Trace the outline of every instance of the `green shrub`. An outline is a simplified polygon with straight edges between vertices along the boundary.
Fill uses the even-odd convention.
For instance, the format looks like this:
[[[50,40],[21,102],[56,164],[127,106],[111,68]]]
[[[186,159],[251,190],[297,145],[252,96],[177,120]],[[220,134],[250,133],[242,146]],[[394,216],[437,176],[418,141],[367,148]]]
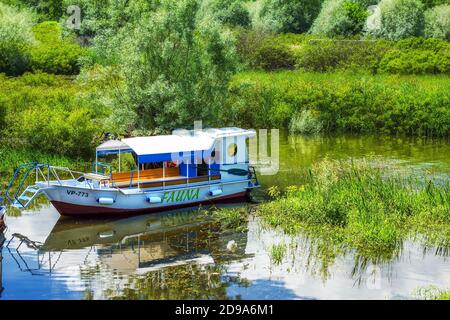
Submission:
[[[0,104],[6,112],[5,120],[8,125],[2,129],[2,143],[19,148],[40,150],[42,152],[56,153],[60,155],[67,155],[75,157],[87,157],[92,155],[94,139],[100,136],[103,129],[102,120],[105,116],[105,110],[96,105],[92,105],[88,97],[81,95],[89,92],[76,83],[64,77],[46,74],[26,74],[20,77],[8,79],[0,76]]]
[[[427,73],[434,74],[441,73],[450,74],[450,43],[436,39],[411,38],[399,41],[394,49],[389,51],[383,58],[380,63],[380,71],[385,72],[401,74],[423,74]]]
[[[232,26],[250,27],[251,23],[250,15],[248,9],[244,5],[242,0],[232,0],[234,1],[226,0],[215,0],[213,7],[214,12],[213,14],[223,23]]]
[[[356,0],[327,0],[323,5],[320,13],[314,22],[310,32],[314,34],[323,34],[330,37],[337,36],[349,36],[358,34],[362,32],[368,15],[368,12],[365,6]]]
[[[79,72],[79,59],[82,55],[82,50],[80,46],[68,38],[64,39],[62,37],[62,30],[58,22],[48,21],[39,24],[34,27],[33,30],[35,37],[39,43],[31,49],[31,62],[33,71],[44,72],[58,74],[75,74]]]
[[[420,0],[381,0],[379,6],[381,15],[380,19],[381,25],[377,35],[387,39],[394,40],[423,35],[424,27],[424,6]]]
[[[264,25],[271,31],[290,33],[288,32],[297,33],[307,32],[319,13],[323,0],[264,0],[260,15]]]
[[[293,117],[290,123],[289,130],[292,133],[297,134],[295,133],[306,134],[315,134],[321,132],[323,128],[323,123],[319,119],[317,113],[310,110],[302,110],[301,112]]]
[[[255,54],[258,50],[263,44],[270,36],[267,32],[259,29],[250,29],[238,28],[236,34],[236,49],[237,53],[240,58],[241,62],[247,66],[252,67],[256,67],[255,58]]]
[[[29,61],[30,59],[28,49],[34,42],[32,31],[33,16],[26,11],[19,11],[13,8],[0,3],[0,73],[4,72],[9,75],[20,75],[29,69]]]
[[[450,5],[441,5],[433,8],[429,9],[425,12],[425,36],[432,38],[439,38],[450,42]]]
[[[450,3],[450,1],[448,0],[422,0],[426,8],[430,8],[441,5],[445,4],[449,5]]]
[[[293,69],[295,65],[296,61],[294,53],[287,45],[278,42],[271,39],[267,39],[256,51],[254,57],[256,66],[268,71],[271,71],[281,69]]]
[[[67,7],[63,5],[63,0],[1,0],[10,5],[21,8],[26,8],[31,10],[36,13],[36,15],[40,21],[53,20],[57,21],[61,18]]]
[[[390,49],[392,43],[388,41],[382,41],[336,40],[323,39],[306,42],[297,53],[297,67],[307,70],[324,72],[323,71],[338,69],[352,69],[367,70],[373,73],[377,72],[378,66],[385,53]]]
[[[446,76],[421,76],[369,75],[338,73],[308,73],[297,71],[285,71],[274,73],[253,72],[241,74],[235,78],[230,88],[231,95],[227,105],[231,110],[227,115],[226,123],[247,127],[288,128],[294,115],[299,114],[304,110],[311,110],[322,124],[324,132],[378,133],[441,136],[450,136],[450,93],[448,89],[450,78]]]

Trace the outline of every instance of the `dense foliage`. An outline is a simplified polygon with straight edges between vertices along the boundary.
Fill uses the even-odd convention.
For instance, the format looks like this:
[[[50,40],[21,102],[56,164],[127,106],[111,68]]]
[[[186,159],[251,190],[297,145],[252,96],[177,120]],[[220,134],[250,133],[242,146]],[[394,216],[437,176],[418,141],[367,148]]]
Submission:
[[[27,74],[21,77],[9,79],[0,74],[0,108],[5,114],[5,120],[8,124],[2,131],[2,144],[13,146],[17,148],[28,148],[62,155],[83,156],[90,156],[95,138],[100,138],[102,131],[101,118],[105,115],[101,107],[90,102],[88,96],[88,89],[84,90],[81,86],[64,77],[45,74]]]
[[[425,12],[425,36],[431,38],[439,38],[445,40],[450,41],[450,5],[441,5],[434,7],[430,9]]]
[[[263,20],[265,25],[269,30],[279,32],[287,32],[300,33],[308,31],[320,11],[323,0],[264,0],[260,15]]]
[[[251,26],[251,21],[250,14],[248,10],[245,6],[243,0],[213,0],[212,8],[213,16],[217,17],[219,21],[226,25],[236,27],[236,26],[247,27]]]
[[[321,12],[315,21],[311,29],[311,33],[316,34],[323,34],[327,36],[351,36],[362,32],[368,15],[368,11],[364,4],[357,0],[327,0],[323,5]]]
[[[117,49],[117,60],[123,82],[115,90],[119,93],[114,95],[114,105],[122,108],[114,108],[112,118],[118,130],[127,133],[165,131],[182,126],[192,126],[195,120],[203,120],[205,124],[214,124],[227,92],[227,84],[234,67],[233,42],[229,34],[223,32],[214,21],[203,21],[198,18],[199,4],[193,1],[164,1],[158,9],[143,16],[139,23],[129,25],[123,28],[123,33],[114,44]]]
[[[31,30],[33,21],[33,16],[27,11],[19,11],[13,8],[0,3],[0,73],[5,73],[9,75],[18,75],[29,69],[30,57],[28,49],[32,44],[33,46],[34,38]]]
[[[396,40],[409,37],[419,36],[423,35],[424,25],[424,6],[420,0],[381,0],[380,4],[381,20],[380,28],[376,34],[381,37],[392,40]]]
[[[235,78],[231,87],[232,94],[229,101],[229,107],[231,111],[224,121],[229,124],[239,125],[244,127],[279,128],[293,127],[292,120],[302,116],[303,110],[312,110],[306,115],[321,125],[321,131],[330,132],[372,133],[376,132],[396,134],[450,136],[450,93],[448,89],[450,79],[444,76],[438,77],[399,76],[348,74],[343,73],[323,74],[285,71],[273,74],[254,72],[242,74]]]
[[[394,258],[402,247],[402,242],[409,237],[421,235],[421,239],[425,244],[446,247],[449,243],[448,229],[450,224],[450,193],[448,184],[439,185],[426,177],[404,178],[397,173],[377,168],[386,168],[387,164],[379,163],[374,159],[372,164],[368,161],[325,161],[318,163],[305,172],[302,185],[289,187],[284,194],[271,190],[275,200],[261,205],[254,212],[272,227],[279,227],[290,234],[302,233],[314,238],[326,246],[337,249],[349,249],[356,250],[358,255],[366,258],[377,259],[381,257],[388,259]],[[426,183],[419,183],[420,179]]]
[[[62,31],[60,25],[56,22],[44,22],[35,26],[33,30],[35,37],[39,44],[31,48],[31,58],[33,71],[44,72],[58,74],[77,74],[79,71],[79,60],[83,52],[80,46],[71,39],[62,37]]]

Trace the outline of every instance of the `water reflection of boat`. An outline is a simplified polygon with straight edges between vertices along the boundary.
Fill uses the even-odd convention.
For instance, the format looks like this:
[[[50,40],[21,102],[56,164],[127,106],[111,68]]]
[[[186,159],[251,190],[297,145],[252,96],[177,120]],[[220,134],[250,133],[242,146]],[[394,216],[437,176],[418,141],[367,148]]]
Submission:
[[[97,260],[114,270],[128,272],[145,272],[166,267],[194,262],[203,264],[218,263],[228,260],[234,260],[245,257],[246,233],[233,234],[220,232],[218,224],[211,220],[205,218],[205,214],[195,210],[194,212],[176,212],[161,214],[152,214],[113,220],[77,220],[69,218],[61,218],[56,224],[43,244],[37,244],[38,257],[49,256],[57,256],[53,260],[50,271],[56,268],[56,261],[65,260],[56,254],[70,255],[73,250],[83,262],[87,257],[80,255],[79,249],[85,249],[87,255],[96,254]],[[227,252],[226,246],[229,240],[235,240],[238,244],[236,251],[232,252]],[[31,240],[24,239],[26,244]]]
[[[6,227],[4,224],[3,215],[1,211],[1,206],[0,208],[0,298],[3,291],[2,280],[2,269],[3,251],[3,244],[5,241],[5,237],[3,231],[4,231]],[[3,224],[3,228],[2,226]]]

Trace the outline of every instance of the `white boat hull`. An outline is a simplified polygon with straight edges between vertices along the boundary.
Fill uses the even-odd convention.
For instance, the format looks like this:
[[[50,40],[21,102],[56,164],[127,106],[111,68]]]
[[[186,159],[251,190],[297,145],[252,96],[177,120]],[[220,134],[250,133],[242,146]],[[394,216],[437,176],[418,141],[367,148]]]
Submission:
[[[91,189],[66,185],[41,185],[42,191],[48,198],[61,215],[69,216],[92,215],[126,215],[156,212],[194,206],[242,200],[250,190],[248,181],[244,180],[233,183],[224,183],[196,185],[191,185],[183,187],[154,190],[150,189]]]

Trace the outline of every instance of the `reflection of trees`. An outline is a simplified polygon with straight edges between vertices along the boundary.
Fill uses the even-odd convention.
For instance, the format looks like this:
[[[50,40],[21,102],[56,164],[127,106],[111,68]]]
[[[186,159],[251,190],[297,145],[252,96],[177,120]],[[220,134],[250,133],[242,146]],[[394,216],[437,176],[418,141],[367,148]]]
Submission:
[[[133,275],[128,278],[128,283],[121,293],[110,289],[105,290],[104,294],[107,298],[120,299],[212,299],[227,299],[227,288],[233,283],[241,283],[241,279],[230,279],[231,281],[223,282],[221,275],[224,271],[224,267],[219,265],[207,265],[203,266],[194,264],[188,264],[179,266],[169,267],[147,273],[141,276]]]
[[[388,159],[401,159],[410,161],[416,163],[425,163],[429,164],[432,158],[435,165],[439,166],[438,170],[448,172],[448,159],[450,156],[450,150],[447,139],[428,139],[409,137],[371,136],[336,135],[338,136],[326,135],[289,135],[284,130],[280,135],[280,171],[274,176],[261,176],[260,179],[263,186],[277,185],[281,187],[285,187],[291,185],[301,183],[303,169],[307,168],[312,164],[325,158],[336,159],[351,157],[357,158],[374,154],[383,156]],[[439,161],[443,163],[435,163]]]
[[[247,232],[222,231],[218,222],[205,220],[205,215],[182,216],[162,216],[161,223],[165,227],[151,232],[128,236],[120,242],[101,246],[96,251],[100,259],[93,265],[85,265],[80,268],[81,280],[85,283],[86,287],[84,294],[84,299],[93,299],[97,293],[103,298],[112,299],[227,299],[227,289],[231,284],[248,285],[245,281],[237,277],[224,279],[222,275],[226,270],[225,266],[227,262],[241,259],[245,256],[245,248],[247,240]],[[232,252],[227,252],[226,245],[231,240],[235,240],[238,244],[238,249]],[[150,271],[143,274],[136,274],[133,268],[143,271],[148,267]],[[127,274],[125,267],[133,274]],[[190,259],[201,259],[195,262]]]

